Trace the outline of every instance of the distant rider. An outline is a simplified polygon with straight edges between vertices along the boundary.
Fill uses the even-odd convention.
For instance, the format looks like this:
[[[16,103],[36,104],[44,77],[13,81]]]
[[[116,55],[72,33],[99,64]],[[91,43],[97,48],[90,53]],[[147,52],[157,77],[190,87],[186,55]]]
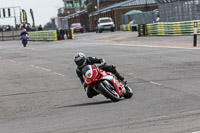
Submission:
[[[28,42],[28,37],[29,39],[28,34],[26,31],[26,30],[25,28],[21,34],[21,38],[23,46],[26,47],[26,46]]]
[[[100,64],[102,65],[101,69],[107,71],[105,72],[110,72],[116,76],[118,80],[119,80],[123,83],[125,84],[126,82],[124,79],[124,77],[118,73],[117,69],[116,71],[116,66],[112,65],[108,65],[106,64],[104,59],[100,59],[95,57],[87,57],[82,53],[77,53],[76,55],[75,53],[74,60],[75,64],[76,62],[77,67],[76,71],[77,75],[81,81],[81,82],[86,90],[86,91],[88,98],[92,98],[92,97],[97,95],[98,93],[89,87],[86,88],[83,77],[82,68],[87,65]]]
[[[23,32],[21,32],[21,36],[25,36],[29,34],[27,33],[26,29],[23,29]]]

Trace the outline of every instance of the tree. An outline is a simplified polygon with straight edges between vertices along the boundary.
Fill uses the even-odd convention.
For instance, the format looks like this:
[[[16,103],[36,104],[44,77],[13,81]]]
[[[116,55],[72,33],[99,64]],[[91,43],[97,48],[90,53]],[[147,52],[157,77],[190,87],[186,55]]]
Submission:
[[[50,22],[49,22],[45,25],[44,26],[44,30],[53,30],[53,24]]]

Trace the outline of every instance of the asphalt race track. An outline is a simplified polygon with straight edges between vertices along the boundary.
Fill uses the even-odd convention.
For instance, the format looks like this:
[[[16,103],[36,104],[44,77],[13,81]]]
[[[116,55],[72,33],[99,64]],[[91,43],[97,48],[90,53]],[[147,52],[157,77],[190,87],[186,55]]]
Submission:
[[[163,47],[161,46],[157,47],[151,46],[151,42],[144,46],[138,46],[137,43],[133,44],[122,43],[123,37],[132,35],[132,32],[115,32],[113,33],[107,32],[102,34],[90,33],[76,34],[74,40],[68,40],[52,42],[30,42],[24,49],[20,41],[0,41],[0,133],[107,133],[199,133],[200,129],[200,48]],[[76,67],[73,61],[74,54],[78,52],[82,52],[89,56],[94,56],[105,59],[107,63],[116,65],[119,72],[128,80],[128,85],[134,90],[134,96],[130,99],[124,99],[118,102],[112,102],[101,95],[96,96],[92,99],[88,99],[75,72]],[[112,42],[118,38],[120,38],[118,41]]]

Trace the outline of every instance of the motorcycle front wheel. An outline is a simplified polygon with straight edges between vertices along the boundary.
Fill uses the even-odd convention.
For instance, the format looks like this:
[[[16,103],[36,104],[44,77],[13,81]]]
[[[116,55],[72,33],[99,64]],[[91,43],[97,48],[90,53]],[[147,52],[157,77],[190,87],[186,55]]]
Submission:
[[[22,43],[25,48],[28,42],[27,41],[27,40],[23,40]]]
[[[133,96],[133,92],[131,88],[129,87],[125,87],[126,91],[126,94],[124,95],[125,99],[126,97],[127,99],[132,97]]]
[[[98,84],[98,88],[104,96],[110,99],[115,102],[119,101],[120,100],[120,96],[118,94],[115,90],[114,87],[107,81],[105,80],[103,81]]]

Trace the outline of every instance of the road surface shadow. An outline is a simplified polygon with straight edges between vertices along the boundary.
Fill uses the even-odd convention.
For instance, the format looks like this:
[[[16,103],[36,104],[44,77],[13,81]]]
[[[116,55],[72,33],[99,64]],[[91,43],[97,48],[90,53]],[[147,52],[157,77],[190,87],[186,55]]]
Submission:
[[[89,103],[84,103],[71,105],[63,106],[58,106],[53,109],[63,108],[74,107],[88,106],[97,105],[103,104],[113,103],[115,103],[110,100],[106,100],[108,101],[104,101]]]

